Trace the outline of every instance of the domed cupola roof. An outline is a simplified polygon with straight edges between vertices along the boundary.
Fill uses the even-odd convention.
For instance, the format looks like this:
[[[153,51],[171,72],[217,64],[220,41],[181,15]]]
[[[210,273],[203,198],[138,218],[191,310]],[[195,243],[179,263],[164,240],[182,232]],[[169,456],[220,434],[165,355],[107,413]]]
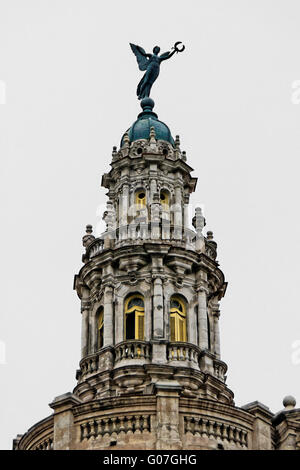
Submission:
[[[175,146],[175,143],[170,131],[169,127],[164,123],[158,120],[158,116],[152,111],[154,106],[154,101],[150,98],[144,98],[141,102],[141,106],[143,110],[138,116],[138,118],[126,132],[128,134],[130,142],[142,139],[149,139],[150,135],[150,131],[151,127],[154,127],[156,138],[158,140],[163,140],[168,142]],[[121,140],[121,147],[123,146],[124,134]]]

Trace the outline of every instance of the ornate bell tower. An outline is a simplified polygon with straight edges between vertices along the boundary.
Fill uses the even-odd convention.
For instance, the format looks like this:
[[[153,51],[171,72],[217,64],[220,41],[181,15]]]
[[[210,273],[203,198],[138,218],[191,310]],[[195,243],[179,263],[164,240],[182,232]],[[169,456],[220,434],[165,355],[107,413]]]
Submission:
[[[225,386],[226,364],[220,360],[219,302],[226,290],[224,275],[218,266],[216,246],[211,231],[204,237],[203,230],[205,221],[200,208],[196,208],[193,220],[189,221],[189,197],[195,189],[197,179],[191,176],[192,168],[187,164],[185,152],[181,151],[178,135],[174,141],[167,125],[160,121],[153,111],[154,101],[146,97],[141,103],[143,111],[123,136],[119,151],[114,146],[110,172],[102,176],[102,185],[108,189],[107,209],[103,215],[107,228],[99,238],[93,238],[91,226],[87,226],[87,233],[83,238],[85,253],[83,257],[84,265],[75,279],[75,288],[81,300],[82,322],[82,358],[77,376],[78,382],[75,392],[80,399],[126,396],[133,393],[145,394],[163,380],[180,387],[182,396],[198,398],[205,397],[232,404],[232,394]]]
[[[291,409],[295,406],[293,397],[288,397],[286,411],[274,416],[267,407],[256,401],[238,409],[234,404],[233,394],[226,386],[226,364],[221,360],[219,322],[220,311],[219,303],[226,291],[226,281],[217,261],[217,245],[211,232],[204,233],[205,220],[200,207],[190,214],[190,196],[195,190],[197,179],[192,176],[185,152],[181,151],[179,137],[173,138],[167,125],[158,119],[149,91],[157,75],[157,65],[175,52],[159,55],[157,46],[152,56],[137,46],[131,45],[141,67],[148,68],[138,88],[142,110],[137,119],[122,137],[119,149],[113,147],[110,171],[102,176],[102,186],[107,188],[107,206],[103,216],[106,226],[105,232],[95,239],[91,225],[87,225],[83,241],[83,265],[74,280],[74,287],[81,301],[82,328],[81,359],[76,375],[77,383],[73,392],[56,397],[50,405],[54,413],[14,440],[14,449],[109,449],[112,445],[116,449],[253,449],[296,448],[300,441],[299,411]]]

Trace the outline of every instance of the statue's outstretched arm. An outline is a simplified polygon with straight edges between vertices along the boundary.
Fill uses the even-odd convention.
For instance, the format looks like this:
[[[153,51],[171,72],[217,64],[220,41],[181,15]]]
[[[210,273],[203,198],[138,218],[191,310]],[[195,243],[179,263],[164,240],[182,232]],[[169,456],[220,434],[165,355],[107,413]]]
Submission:
[[[170,51],[164,53],[159,56],[159,57],[161,61],[166,60],[170,58],[174,55],[175,52],[178,52],[174,49],[171,53]]]
[[[182,52],[185,50],[185,46],[180,42],[182,41],[177,41],[174,45],[172,49],[172,52],[168,51],[169,52],[163,53],[160,57],[160,59],[161,61],[166,60],[170,58],[174,55],[175,52]],[[180,44],[182,44],[181,50],[178,46]]]

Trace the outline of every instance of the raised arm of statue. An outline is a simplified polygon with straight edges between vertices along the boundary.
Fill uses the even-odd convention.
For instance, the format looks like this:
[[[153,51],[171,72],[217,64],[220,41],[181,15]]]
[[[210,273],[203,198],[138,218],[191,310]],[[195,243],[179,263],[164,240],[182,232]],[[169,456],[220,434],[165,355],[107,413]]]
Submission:
[[[172,49],[172,52],[169,51],[164,53],[159,56],[160,60],[161,61],[166,60],[170,58],[176,53],[184,51],[185,47],[183,44],[181,49],[178,48],[179,43],[180,44],[182,43],[180,42],[176,42]]]

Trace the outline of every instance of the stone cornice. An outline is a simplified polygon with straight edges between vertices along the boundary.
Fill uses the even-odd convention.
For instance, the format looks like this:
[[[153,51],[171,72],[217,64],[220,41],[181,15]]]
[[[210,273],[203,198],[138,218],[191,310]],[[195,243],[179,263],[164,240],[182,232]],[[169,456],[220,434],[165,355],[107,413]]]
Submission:
[[[76,422],[80,421],[85,415],[88,415],[88,419],[91,413],[96,414],[101,412],[101,416],[103,416],[103,412],[107,411],[107,415],[118,412],[121,407],[127,413],[136,411],[136,407],[143,406],[146,411],[150,411],[154,414],[156,410],[156,397],[153,395],[143,395],[141,396],[137,396],[115,397],[104,398],[100,400],[95,400],[76,406],[73,410],[74,417],[76,418]]]
[[[18,444],[18,449],[22,450],[23,449],[28,449],[37,442],[41,441],[41,438],[50,437],[53,433],[53,426],[54,418],[53,413],[52,415],[38,422],[34,425],[28,429],[27,433],[24,433]]]
[[[267,424],[271,425],[271,421],[274,415],[269,409],[269,408],[264,405],[258,401],[255,401],[240,407],[244,410],[263,420]]]
[[[225,418],[227,417],[227,419],[234,418],[243,421],[244,426],[246,426],[251,432],[254,420],[254,416],[250,413],[246,411],[241,408],[221,402],[216,401],[203,398],[192,398],[180,397],[180,412],[183,413],[189,410],[194,410],[198,408],[200,412],[200,415],[202,410],[203,417],[207,417],[207,412],[211,412],[214,417]]]

